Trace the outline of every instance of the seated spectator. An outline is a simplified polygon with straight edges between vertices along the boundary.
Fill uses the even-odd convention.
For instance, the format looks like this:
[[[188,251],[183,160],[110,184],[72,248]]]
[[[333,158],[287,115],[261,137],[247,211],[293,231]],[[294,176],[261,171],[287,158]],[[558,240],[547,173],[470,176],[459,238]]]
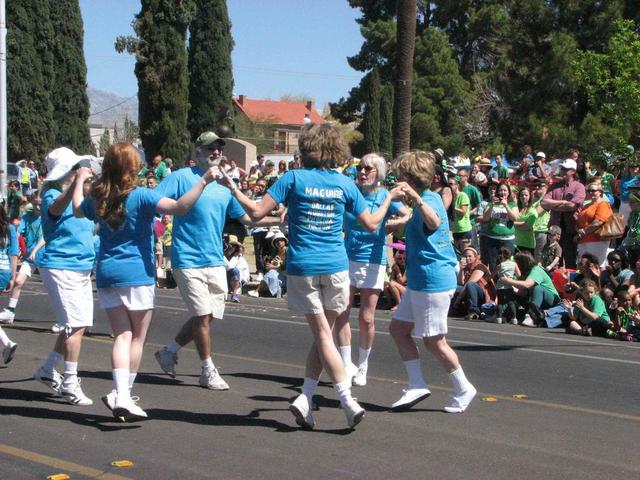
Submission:
[[[627,291],[622,291],[618,292],[609,307],[610,318],[614,326],[605,332],[607,337],[627,341],[640,341],[640,313],[637,308],[633,304],[633,299],[631,294]]]
[[[243,255],[244,249],[243,245],[235,239],[231,239],[228,246],[224,252],[227,271],[227,279],[229,286],[229,291],[231,295],[230,300],[234,303],[240,303],[240,296],[243,284],[249,281],[250,276],[249,271],[249,267],[246,260]]]
[[[494,276],[496,280],[498,303],[498,318],[501,319],[503,317],[505,309],[509,302],[513,300],[515,292],[512,286],[505,284],[501,279],[502,276],[510,279],[516,279],[522,275],[517,264],[512,258],[512,252],[507,248],[503,247],[499,249],[498,262]],[[500,319],[497,323],[501,323]]]
[[[628,290],[631,283],[631,278],[634,272],[628,268],[628,263],[626,255],[621,250],[613,250],[607,256],[607,265],[600,275],[601,295],[607,305],[613,302],[616,293],[622,290]]]
[[[640,257],[635,262],[634,267],[633,274],[630,280],[629,291],[632,297],[635,308],[640,307]]]
[[[391,245],[397,249],[394,255],[394,263],[391,268],[391,271],[388,282],[385,282],[384,288],[385,294],[391,303],[390,311],[395,311],[400,302],[401,297],[405,292],[407,283],[406,272],[406,259],[405,244],[401,242],[397,242]]]
[[[157,186],[157,180],[154,175],[146,179],[146,187],[150,189],[155,189]]]
[[[265,265],[266,272],[256,290],[248,292],[249,296],[260,297],[281,297],[286,291],[286,260],[288,240],[282,232],[279,231],[271,237],[272,246],[276,253]]]
[[[514,256],[521,273],[520,280],[514,280],[504,276],[499,277],[502,283],[513,287],[517,293],[515,300],[511,302],[507,311],[509,318],[514,318],[517,314],[517,303],[529,310],[525,315],[521,325],[531,327],[541,325],[544,321],[544,311],[560,303],[560,297],[549,276],[540,266],[536,264],[533,255],[529,252],[519,252]]]
[[[585,279],[589,279],[595,282],[600,289],[600,280],[601,270],[599,264],[599,260],[594,254],[586,253],[581,255],[578,262],[578,268],[574,275],[567,275],[567,285],[564,290],[569,293],[575,293],[579,288],[579,283]]]
[[[547,243],[542,249],[540,265],[551,277],[560,264],[562,257],[562,249],[560,245],[561,228],[555,225],[550,227],[547,233]]]
[[[605,336],[607,330],[611,329],[615,325],[611,321],[604,302],[599,295],[599,289],[597,284],[593,281],[589,279],[585,279],[580,282],[579,289],[576,300],[570,309],[567,318],[567,333],[588,336]],[[572,305],[567,299],[564,306],[568,307]]]
[[[242,193],[249,198],[253,199],[253,190],[248,181],[245,177],[244,179],[240,180],[239,187]]]
[[[480,319],[482,311],[481,306],[487,303],[496,303],[497,299],[497,292],[489,268],[481,262],[480,258],[476,249],[472,247],[466,247],[463,252],[463,256],[460,262],[459,281],[459,285],[462,285],[462,289],[458,292],[453,306],[460,311],[466,312],[465,319],[470,320]]]

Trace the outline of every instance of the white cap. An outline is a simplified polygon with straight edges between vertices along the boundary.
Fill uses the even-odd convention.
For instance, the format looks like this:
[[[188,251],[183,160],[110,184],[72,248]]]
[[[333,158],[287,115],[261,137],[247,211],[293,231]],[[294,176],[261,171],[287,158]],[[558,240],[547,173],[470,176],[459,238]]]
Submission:
[[[81,156],[77,155],[71,150],[65,147],[61,147],[54,150],[47,155],[45,159],[45,165],[47,169],[47,175],[44,181],[54,181],[59,180],[63,177],[78,164],[82,162],[81,166],[90,167],[95,176],[99,176],[101,173],[102,158],[98,158],[90,155],[85,155]]]
[[[571,159],[565,159],[561,164],[560,166],[565,169],[569,170],[570,169],[577,170],[577,164],[575,160]]]
[[[546,159],[546,155],[545,153],[540,151],[536,155],[536,157],[541,157]]]

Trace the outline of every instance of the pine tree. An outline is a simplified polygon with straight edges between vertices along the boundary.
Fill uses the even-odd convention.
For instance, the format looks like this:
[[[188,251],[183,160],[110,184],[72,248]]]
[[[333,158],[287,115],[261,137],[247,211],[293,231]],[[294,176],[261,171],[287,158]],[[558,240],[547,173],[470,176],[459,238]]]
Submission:
[[[390,156],[392,155],[393,142],[393,114],[394,92],[392,84],[386,84],[383,89],[383,91],[380,106],[380,118],[379,151],[385,155]]]
[[[98,151],[100,156],[104,156],[104,155],[111,145],[112,143],[110,135],[108,129],[105,129],[99,140]]]
[[[141,12],[135,17],[134,27],[137,37],[119,37],[116,42],[116,50],[120,52],[126,51],[135,54],[137,59],[135,73],[138,80],[139,114],[139,130],[146,157],[151,158],[158,153],[182,162],[188,154],[190,141],[187,126],[188,100],[188,85],[186,39],[186,30],[194,12],[193,1],[157,0],[142,0]]]
[[[368,93],[363,116],[363,122],[364,146],[366,153],[378,152],[380,149],[380,117],[381,89],[380,76],[377,69],[374,68],[369,76],[368,85]]]
[[[47,85],[53,106],[56,127],[55,145],[64,145],[80,153],[92,151],[93,147],[90,137],[87,120],[89,116],[89,102],[86,90],[86,81],[87,71],[84,58],[83,43],[84,39],[82,18],[78,0],[56,0],[51,2],[51,15],[48,19],[52,25],[55,33],[51,39],[54,64],[54,72],[53,81],[48,80]],[[39,25],[47,20],[36,16]]]
[[[231,54],[234,44],[231,34],[231,25],[227,11],[226,0],[196,0],[196,13],[190,27],[188,64],[189,76],[189,101],[190,105],[188,123],[191,139],[195,140],[203,131],[211,130],[223,136],[229,133],[226,128],[232,127],[228,119],[232,114],[233,75],[232,71]]]
[[[46,86],[52,74],[52,59],[47,47],[49,41],[53,36],[53,30],[50,23],[42,20],[50,17],[48,2],[35,2],[24,0],[12,0],[6,4],[8,29],[7,40],[8,56],[11,60],[7,62],[7,76],[8,158],[14,160],[24,156],[35,160],[42,159],[54,143],[55,125],[53,118],[53,107]]]

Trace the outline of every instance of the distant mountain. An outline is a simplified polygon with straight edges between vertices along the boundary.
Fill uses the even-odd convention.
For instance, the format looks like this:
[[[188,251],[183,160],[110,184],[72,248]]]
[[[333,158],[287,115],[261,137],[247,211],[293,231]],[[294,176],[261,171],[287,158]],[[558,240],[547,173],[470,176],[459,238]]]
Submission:
[[[100,125],[104,127],[113,127],[114,123],[120,126],[124,124],[124,119],[127,116],[137,124],[138,122],[138,100],[137,96],[130,98],[122,97],[112,93],[88,86],[87,91],[90,103],[90,110],[89,125]]]

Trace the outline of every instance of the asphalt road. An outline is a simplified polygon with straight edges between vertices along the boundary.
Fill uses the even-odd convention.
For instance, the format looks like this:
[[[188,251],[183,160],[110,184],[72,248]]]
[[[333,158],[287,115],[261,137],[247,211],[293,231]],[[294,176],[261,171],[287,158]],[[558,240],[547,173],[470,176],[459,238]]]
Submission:
[[[80,364],[84,392],[96,402],[91,407],[74,407],[63,402],[31,377],[54,343],[47,298],[38,279],[26,286],[15,323],[5,331],[20,345],[13,363],[0,370],[0,476],[4,479],[41,479],[60,472],[75,478],[201,479],[361,478],[524,479],[640,479],[637,450],[640,439],[640,345],[601,339],[568,336],[561,332],[456,320],[450,320],[450,339],[479,395],[466,413],[459,415],[442,413],[451,389],[446,375],[426,352],[422,355],[426,376],[434,395],[408,413],[390,413],[387,407],[400,396],[405,378],[404,370],[388,332],[389,312],[379,312],[377,323],[379,331],[370,362],[368,386],[353,391],[368,413],[356,430],[349,430],[330,384],[322,384],[316,397],[315,431],[298,430],[287,404],[297,393],[311,336],[303,318],[290,315],[283,300],[242,297],[242,305],[228,305],[225,318],[213,326],[214,361],[232,388],[226,392],[213,392],[198,387],[199,361],[192,345],[180,351],[177,379],[161,374],[152,353],[171,339],[187,316],[177,290],[158,290],[157,308],[135,390],[151,419],[145,422],[126,424],[116,423],[99,398],[111,389],[109,330],[104,313],[96,307],[94,334],[85,339]],[[112,466],[118,460],[131,460],[132,467]]]

